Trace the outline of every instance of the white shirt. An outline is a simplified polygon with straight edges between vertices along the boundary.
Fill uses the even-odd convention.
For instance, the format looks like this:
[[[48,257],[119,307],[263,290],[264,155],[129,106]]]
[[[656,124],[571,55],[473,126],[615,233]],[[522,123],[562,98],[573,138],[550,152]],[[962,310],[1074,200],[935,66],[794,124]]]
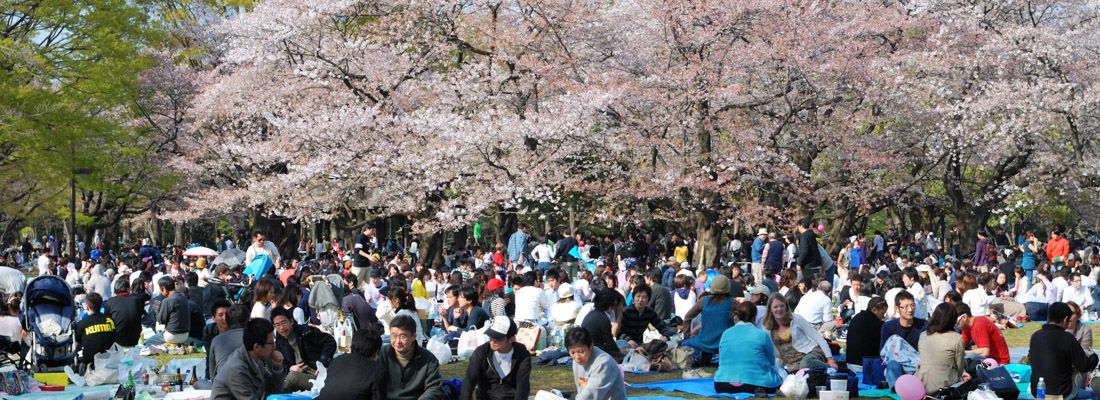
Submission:
[[[801,298],[797,307],[795,308],[794,313],[801,316],[811,324],[816,325],[832,319],[832,303],[830,297],[819,290],[815,290]]]
[[[262,247],[259,247],[254,243],[247,248],[245,260],[245,266],[251,263],[256,256],[261,254],[266,255],[269,257],[274,265],[279,265],[280,259],[280,255],[278,249],[273,242],[265,240]]]
[[[993,301],[994,297],[987,294],[983,288],[976,288],[967,291],[962,297],[962,301],[969,306],[973,316],[985,316],[989,315],[989,304]]]
[[[1090,292],[1086,286],[1082,285],[1079,289],[1075,289],[1071,286],[1064,290],[1061,301],[1065,303],[1073,302],[1080,306],[1083,310],[1093,304],[1093,299]]]
[[[579,325],[584,319],[588,314],[594,310],[594,303],[590,302],[583,305],[577,313],[576,321],[575,323]]]
[[[591,289],[590,285],[588,281],[584,279],[578,279],[573,282],[574,294],[574,299],[579,302],[583,304],[591,301],[594,295]]]
[[[539,288],[531,286],[525,286],[515,292],[515,321],[537,321],[544,316],[545,312],[549,307],[543,290]]]
[[[535,262],[540,263],[547,263],[551,262],[552,257],[553,253],[551,246],[545,243],[541,243],[534,248],[530,253],[531,257]]]
[[[551,309],[551,314],[555,322],[560,323],[567,323],[578,324],[581,322],[576,320],[582,305],[575,301],[566,301],[554,303]]]
[[[676,315],[685,320],[687,312],[697,303],[697,296],[694,290],[689,290],[689,293],[686,299],[682,298],[674,291],[672,291],[672,295],[674,302],[674,307]]]
[[[39,273],[39,276],[47,275],[49,273],[50,263],[50,258],[44,254],[37,258],[37,265]]]
[[[512,365],[512,357],[515,350],[511,350],[506,353],[502,353],[494,351],[493,356],[494,361],[493,365],[497,372],[499,377],[504,378],[510,373]]]

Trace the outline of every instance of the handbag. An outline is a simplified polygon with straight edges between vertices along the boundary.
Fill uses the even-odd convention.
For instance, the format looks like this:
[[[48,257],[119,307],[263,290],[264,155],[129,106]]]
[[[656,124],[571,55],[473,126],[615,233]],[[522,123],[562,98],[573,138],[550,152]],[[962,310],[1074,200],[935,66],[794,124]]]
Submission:
[[[694,350],[688,347],[678,347],[666,352],[669,356],[673,369],[690,369],[694,360]]]
[[[531,352],[535,352],[538,346],[541,333],[541,328],[537,325],[527,327],[520,327],[517,332],[515,341],[523,345]]]
[[[863,357],[862,364],[863,383],[869,385],[876,386],[880,383],[885,382],[885,365],[879,357]]]
[[[978,380],[982,383],[985,384],[1002,399],[1015,400],[1019,397],[1020,393],[1019,389],[1010,374],[1004,366],[999,366],[991,369],[987,369],[980,365],[977,369]]]
[[[950,386],[942,388],[930,396],[931,397],[942,400],[964,400],[968,398],[969,393],[977,389],[978,385],[976,379],[972,379],[965,382],[959,382]]]

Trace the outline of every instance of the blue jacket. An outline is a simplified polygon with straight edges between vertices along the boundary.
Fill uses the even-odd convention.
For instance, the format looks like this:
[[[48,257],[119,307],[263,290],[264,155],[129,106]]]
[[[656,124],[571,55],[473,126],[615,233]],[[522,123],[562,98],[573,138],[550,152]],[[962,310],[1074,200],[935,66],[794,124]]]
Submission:
[[[722,335],[720,343],[719,360],[719,367],[714,376],[714,382],[740,383],[769,388],[777,388],[783,383],[778,371],[778,367],[775,363],[776,358],[774,345],[765,331],[757,328],[751,323],[741,322],[727,329]]]
[[[758,236],[753,242],[751,248],[751,261],[754,263],[760,263],[762,259],[762,252],[766,242]]]
[[[509,260],[518,261],[521,255],[524,254],[527,246],[527,235],[521,231],[517,231],[510,236],[507,248]]]

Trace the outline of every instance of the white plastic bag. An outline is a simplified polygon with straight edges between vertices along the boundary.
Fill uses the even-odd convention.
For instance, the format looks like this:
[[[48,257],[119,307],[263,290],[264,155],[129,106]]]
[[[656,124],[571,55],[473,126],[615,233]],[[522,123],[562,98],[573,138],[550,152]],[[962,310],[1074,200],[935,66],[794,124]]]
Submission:
[[[967,397],[967,400],[998,400],[999,398],[996,393],[991,390],[979,388],[970,392]]]
[[[651,363],[647,358],[638,352],[632,349],[624,357],[622,365],[622,369],[625,371],[638,372],[646,372],[650,371]]]
[[[427,345],[427,349],[436,357],[440,365],[445,365],[451,362],[452,360],[451,350],[445,339],[445,335],[437,335],[430,338]]]
[[[651,342],[652,341],[658,341],[662,340],[663,335],[655,328],[651,324],[648,328],[643,334],[643,341],[639,345]]]
[[[315,366],[316,368],[317,374],[316,378],[308,380],[312,385],[311,389],[311,393],[313,397],[319,396],[321,391],[325,385],[325,382],[327,378],[327,369],[322,363],[318,361]]]
[[[799,374],[789,374],[784,380],[780,388],[780,392],[785,396],[792,399],[800,400],[808,398],[809,390],[805,375]]]
[[[488,342],[489,339],[487,335],[481,332],[473,330],[464,331],[460,337],[457,347],[457,352],[460,357],[467,357],[479,346]]]

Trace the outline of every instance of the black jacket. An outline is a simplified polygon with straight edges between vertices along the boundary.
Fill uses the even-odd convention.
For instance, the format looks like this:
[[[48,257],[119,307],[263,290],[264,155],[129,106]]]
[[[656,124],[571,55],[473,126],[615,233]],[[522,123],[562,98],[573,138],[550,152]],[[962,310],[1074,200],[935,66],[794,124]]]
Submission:
[[[116,295],[106,301],[105,306],[105,314],[115,322],[117,335],[116,341],[120,346],[129,347],[135,346],[138,342],[142,329],[142,318],[145,313],[144,305],[150,298],[147,293],[143,293],[136,294]]]
[[[651,308],[647,306],[640,313],[635,307],[631,306],[624,310],[620,331],[620,336],[625,336],[634,341],[640,345],[644,344],[643,337],[649,325],[653,325],[658,331],[664,332],[665,328],[664,323],[656,312]]]
[[[620,352],[614,337],[611,335],[611,322],[607,315],[602,311],[594,309],[586,315],[580,326],[588,331],[595,347],[598,347],[613,357],[617,362],[621,362],[624,355]]]
[[[469,400],[476,389],[476,398],[480,400],[525,400],[529,398],[530,390],[531,356],[526,347],[517,343],[513,345],[512,364],[509,374],[502,379],[493,364],[494,361],[490,344],[486,343],[480,346],[471,354],[461,388],[459,400]]]
[[[325,385],[316,400],[342,400],[347,399],[370,400],[385,400],[386,369],[375,359],[360,354],[350,353],[333,360],[328,369],[328,377]]]
[[[864,357],[871,357],[878,358],[880,350],[880,335],[884,322],[868,310],[864,310],[854,316],[849,324],[847,340],[847,358],[852,365],[862,365],[862,361]]]
[[[797,264],[804,268],[820,268],[822,263],[820,252],[815,234],[809,229],[807,229],[800,234],[799,239],[797,253]]]
[[[1035,393],[1036,388],[1039,378],[1044,378],[1047,395],[1069,396],[1073,389],[1073,375],[1075,371],[1085,373],[1093,369],[1097,364],[1099,357],[1095,354],[1086,357],[1081,345],[1072,334],[1066,331],[1060,326],[1052,324],[1044,324],[1041,329],[1032,334],[1029,351],[1032,373],[1030,385],[1031,393]]]
[[[311,368],[315,367],[315,363],[319,361],[327,367],[333,359],[337,346],[334,338],[330,335],[307,325],[295,325],[291,334],[296,336],[297,343],[300,347],[299,350],[304,360],[296,360],[294,352],[288,340],[276,333],[276,347],[284,356],[284,365],[290,366],[302,363]]]

